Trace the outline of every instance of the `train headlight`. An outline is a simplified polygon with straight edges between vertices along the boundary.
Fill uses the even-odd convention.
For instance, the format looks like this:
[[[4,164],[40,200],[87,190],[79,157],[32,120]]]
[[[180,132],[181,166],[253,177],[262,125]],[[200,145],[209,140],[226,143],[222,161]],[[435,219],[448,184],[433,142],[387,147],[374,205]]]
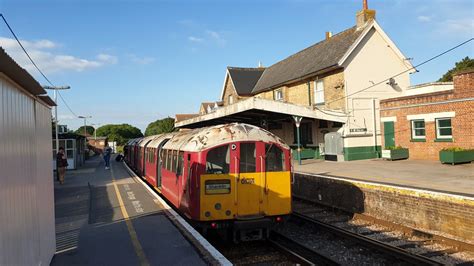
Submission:
[[[209,180],[205,181],[205,193],[208,194],[229,194],[231,190],[230,180],[226,179],[222,179],[224,180]]]
[[[216,203],[215,206],[215,208],[216,210],[220,210],[222,206],[221,205],[220,203]]]

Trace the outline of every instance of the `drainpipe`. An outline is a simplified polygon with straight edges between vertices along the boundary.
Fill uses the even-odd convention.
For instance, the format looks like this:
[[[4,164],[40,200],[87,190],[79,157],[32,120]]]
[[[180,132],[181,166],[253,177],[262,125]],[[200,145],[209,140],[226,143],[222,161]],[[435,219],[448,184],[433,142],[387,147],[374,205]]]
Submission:
[[[309,106],[311,106],[311,92],[310,85],[310,81],[307,82],[308,94],[308,98]]]
[[[376,100],[374,97],[372,100],[372,106],[373,124],[373,139],[374,151],[377,155],[378,158],[377,149],[377,136],[376,134],[377,130],[376,123],[377,125],[376,116]]]

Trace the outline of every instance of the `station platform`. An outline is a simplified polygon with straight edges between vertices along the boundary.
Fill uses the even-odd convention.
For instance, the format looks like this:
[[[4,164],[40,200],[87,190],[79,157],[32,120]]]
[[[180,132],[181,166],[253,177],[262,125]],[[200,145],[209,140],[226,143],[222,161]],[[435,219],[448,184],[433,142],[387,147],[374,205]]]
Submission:
[[[292,185],[292,196],[304,199],[350,212],[363,214],[386,221],[403,225],[429,233],[445,236],[474,244],[474,164],[444,165],[439,162],[408,160],[398,161],[386,161],[378,159],[342,162],[333,162],[317,160],[304,160],[301,165],[294,161],[294,181]]]
[[[389,161],[378,159],[364,160],[340,162],[336,162],[320,160],[303,160],[302,165],[298,165],[298,161],[293,162],[295,172],[340,177],[355,180],[372,182],[396,186],[421,189],[446,193],[455,195],[474,196],[474,163],[468,164],[450,165],[442,164],[438,161],[409,160]]]
[[[103,160],[99,156],[89,159],[84,166],[77,170],[66,172],[65,185],[60,185],[55,181],[55,206],[57,251],[50,265],[173,265],[177,264],[188,265],[204,265],[209,263],[172,222],[168,216],[164,206],[159,203],[144,186],[129,174],[122,162],[111,161],[111,170],[105,170]]]

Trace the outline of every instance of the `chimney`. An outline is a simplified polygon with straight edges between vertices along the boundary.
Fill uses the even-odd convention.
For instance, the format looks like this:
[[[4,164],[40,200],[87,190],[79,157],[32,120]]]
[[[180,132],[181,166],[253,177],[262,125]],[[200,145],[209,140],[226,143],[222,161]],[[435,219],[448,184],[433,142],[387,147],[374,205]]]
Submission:
[[[357,29],[361,29],[362,28],[369,22],[375,19],[375,17],[376,11],[374,10],[368,9],[368,5],[367,0],[363,0],[363,8],[362,10],[357,12],[356,17],[356,21]]]
[[[332,33],[333,32],[330,31],[326,32],[325,37],[326,40],[330,39],[332,37]]]
[[[263,68],[263,66],[260,60],[258,63],[258,68]]]

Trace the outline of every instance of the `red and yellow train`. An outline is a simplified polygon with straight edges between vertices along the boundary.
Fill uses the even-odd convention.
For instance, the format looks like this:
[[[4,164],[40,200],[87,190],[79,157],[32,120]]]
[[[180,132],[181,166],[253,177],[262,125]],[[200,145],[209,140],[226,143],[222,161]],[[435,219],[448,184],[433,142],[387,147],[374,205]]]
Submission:
[[[291,170],[290,149],[280,138],[265,130],[252,125],[237,123],[233,123],[134,139],[129,141],[124,148],[125,160],[129,166],[173,205],[181,214],[185,216],[197,227],[206,231],[212,229],[231,232],[234,241],[256,240],[267,237],[271,228],[284,221],[291,211]]]

